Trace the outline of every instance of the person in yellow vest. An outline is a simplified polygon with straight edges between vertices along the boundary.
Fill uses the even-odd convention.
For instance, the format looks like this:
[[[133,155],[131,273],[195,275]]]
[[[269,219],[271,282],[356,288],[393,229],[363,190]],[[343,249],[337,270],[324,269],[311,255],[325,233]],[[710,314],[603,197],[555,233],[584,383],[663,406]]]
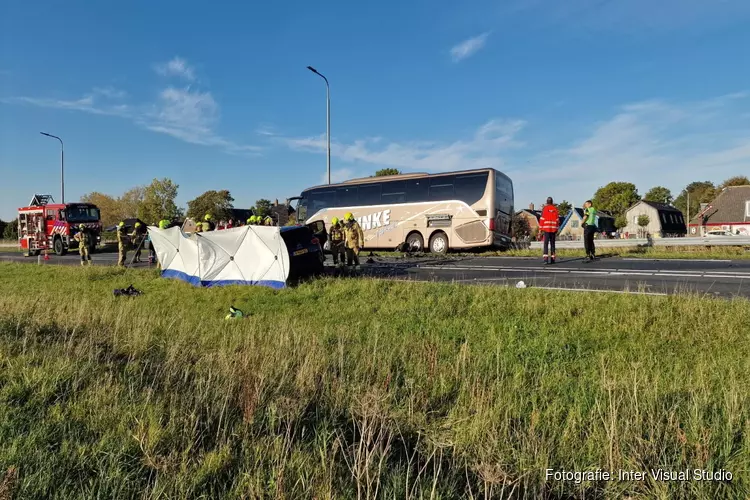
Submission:
[[[273,220],[270,216],[266,216],[264,220],[264,225],[267,226],[273,226]]]
[[[333,217],[331,220],[331,226],[329,234],[330,247],[333,260],[334,267],[343,267],[344,263],[345,247],[345,235],[343,226],[337,217]]]
[[[118,251],[118,266],[124,266],[127,255],[128,236],[125,231],[125,225],[122,220],[118,225],[117,231]]]
[[[212,217],[211,214],[206,214],[204,218],[204,220],[202,224],[202,231],[205,232],[213,231],[215,227],[212,221]]]
[[[350,212],[345,214],[344,233],[345,231],[346,247],[347,267],[351,267],[354,263],[356,271],[360,269],[360,264],[358,256],[360,251],[364,246],[364,237],[362,229],[358,222],[354,219],[353,214]]]
[[[91,257],[89,252],[91,241],[91,237],[86,228],[84,224],[80,224],[78,233],[74,237],[75,240],[78,241],[79,248],[79,252],[81,259],[81,265],[84,266],[88,261],[88,265],[91,265]]]
[[[141,228],[141,223],[136,221],[132,234],[130,235],[132,244],[135,250],[134,263],[141,263],[141,249],[144,238],[144,234]]]

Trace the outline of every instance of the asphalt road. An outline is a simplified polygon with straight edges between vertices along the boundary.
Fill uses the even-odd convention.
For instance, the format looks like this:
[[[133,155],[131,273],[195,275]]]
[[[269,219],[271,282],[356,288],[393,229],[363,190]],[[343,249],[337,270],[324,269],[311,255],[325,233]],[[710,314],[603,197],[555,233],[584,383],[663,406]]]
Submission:
[[[406,257],[402,258],[384,257],[372,257],[362,254],[362,275],[375,277],[421,281],[438,281],[490,285],[515,286],[522,280],[527,287],[618,292],[631,292],[655,294],[694,293],[725,297],[741,296],[750,298],[750,260],[658,260],[605,257],[593,263],[585,263],[579,258],[562,259],[552,266],[543,266],[540,259],[500,257]],[[51,255],[49,261],[41,261],[45,265],[78,265],[80,261],[77,253],[61,257]],[[0,260],[37,264],[37,257],[27,258],[16,252],[0,252]],[[94,265],[116,265],[117,253],[94,253],[93,258]],[[150,267],[146,262],[132,265],[138,268]],[[327,263],[329,272],[333,272],[329,255]],[[132,251],[128,256],[128,262],[132,257]]]
[[[585,263],[579,258],[562,259],[553,265],[544,266],[539,258],[476,257],[439,259],[389,259],[373,257],[373,261],[363,269],[363,274],[423,281],[449,281],[458,283],[515,286],[522,280],[527,287],[618,292],[633,292],[655,294],[694,293],[725,297],[750,297],[750,260],[663,260],[629,259],[617,257],[603,258],[592,263]]]

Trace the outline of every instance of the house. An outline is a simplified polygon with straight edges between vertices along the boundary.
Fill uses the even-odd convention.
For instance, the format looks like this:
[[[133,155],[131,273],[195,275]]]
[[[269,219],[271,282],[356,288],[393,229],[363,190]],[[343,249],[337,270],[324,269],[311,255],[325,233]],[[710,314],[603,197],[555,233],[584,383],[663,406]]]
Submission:
[[[680,210],[671,205],[643,200],[641,200],[627,210],[626,213],[627,225],[621,230],[629,235],[636,235],[644,238],[648,234],[655,238],[664,237],[668,237],[685,236],[687,229],[684,218]],[[643,215],[649,217],[649,224],[642,228],[638,223],[638,218]]]
[[[536,234],[539,229],[539,219],[541,216],[541,210],[535,210],[535,206],[532,202],[527,209],[523,209],[517,212],[516,211],[516,216],[524,219],[527,221],[530,231],[530,235]]]
[[[558,235],[559,239],[577,240],[583,238],[584,229],[583,228],[583,208],[573,208],[562,222]],[[614,218],[608,213],[604,211],[596,211],[599,218],[599,222],[598,226],[599,232],[612,233],[616,231],[614,223]]]
[[[696,216],[691,218],[689,225],[689,236],[702,236],[708,231],[720,229],[730,231],[738,235],[750,236],[750,185],[725,187],[715,199],[699,212]]]

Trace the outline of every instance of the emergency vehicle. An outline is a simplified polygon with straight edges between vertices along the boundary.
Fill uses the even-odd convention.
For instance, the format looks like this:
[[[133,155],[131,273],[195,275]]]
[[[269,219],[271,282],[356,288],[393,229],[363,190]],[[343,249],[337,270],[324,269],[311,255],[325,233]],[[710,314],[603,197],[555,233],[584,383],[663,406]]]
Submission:
[[[100,210],[95,205],[88,203],[78,203],[56,204],[51,195],[44,195],[36,194],[27,207],[18,208],[18,223],[19,245],[26,256],[35,256],[45,250],[52,250],[59,256],[65,255],[69,250],[78,248],[78,242],[74,239],[82,223],[87,229],[91,237],[91,253],[101,241],[101,235],[102,227],[100,217]]]

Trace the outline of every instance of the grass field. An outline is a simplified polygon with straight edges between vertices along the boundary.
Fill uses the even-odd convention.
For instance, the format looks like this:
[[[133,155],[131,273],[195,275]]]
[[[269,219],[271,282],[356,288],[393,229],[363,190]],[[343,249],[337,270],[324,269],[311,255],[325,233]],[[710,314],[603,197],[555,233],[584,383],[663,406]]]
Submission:
[[[750,489],[750,303],[681,296],[666,297],[576,293],[368,280],[323,280],[280,291],[251,287],[200,289],[158,278],[152,271],[0,264],[0,498],[347,498],[705,498],[748,498]],[[545,468],[573,470],[729,470],[733,481],[558,482],[545,480]],[[114,298],[111,290],[132,284],[145,292],[141,297]],[[223,320],[231,304],[251,315],[243,320]]]

